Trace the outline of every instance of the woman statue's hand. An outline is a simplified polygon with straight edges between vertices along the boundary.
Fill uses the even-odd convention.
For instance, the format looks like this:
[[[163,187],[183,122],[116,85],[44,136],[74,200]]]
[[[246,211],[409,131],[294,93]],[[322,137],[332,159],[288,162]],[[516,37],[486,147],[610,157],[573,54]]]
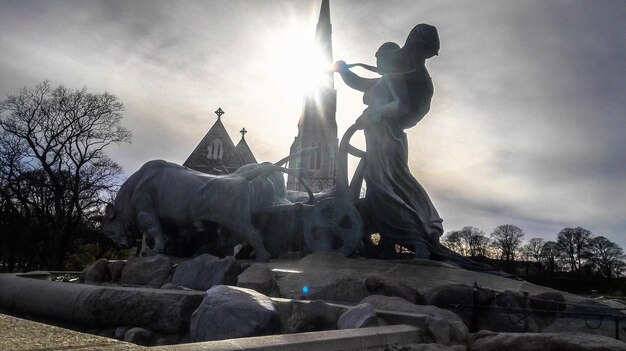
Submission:
[[[342,60],[335,62],[333,69],[334,72],[341,73],[347,70],[348,69],[347,66],[346,62]]]

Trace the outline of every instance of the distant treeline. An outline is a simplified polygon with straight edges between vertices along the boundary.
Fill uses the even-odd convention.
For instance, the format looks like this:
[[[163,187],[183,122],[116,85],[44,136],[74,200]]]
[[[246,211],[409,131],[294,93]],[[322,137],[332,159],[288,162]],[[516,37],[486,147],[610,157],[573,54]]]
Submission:
[[[540,238],[534,238],[524,241],[525,234],[521,228],[509,224],[496,227],[488,236],[478,228],[469,226],[446,233],[441,239],[441,243],[457,253],[492,265],[507,272],[528,277],[547,277],[556,279],[595,280],[603,280],[610,281],[623,276],[626,271],[626,257],[621,247],[603,236],[596,236],[589,230],[579,227],[562,229],[556,236],[554,240],[547,240]]]

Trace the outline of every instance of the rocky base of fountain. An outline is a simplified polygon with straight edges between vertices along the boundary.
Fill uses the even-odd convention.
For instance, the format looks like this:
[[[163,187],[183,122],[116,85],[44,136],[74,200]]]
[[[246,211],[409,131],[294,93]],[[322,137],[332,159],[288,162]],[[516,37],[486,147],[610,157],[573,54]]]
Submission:
[[[545,288],[464,271],[442,264],[413,262],[405,263],[352,259],[318,253],[296,261],[274,261],[266,265],[204,255],[186,260],[160,255],[123,261],[98,260],[81,273],[82,284],[51,282],[6,275],[0,276],[0,308],[7,312],[56,319],[81,326],[90,333],[148,346],[180,344],[279,334],[289,334],[407,324],[417,328],[420,346],[386,345],[387,350],[491,350],[494,345],[506,345],[509,350],[530,350],[529,345],[543,345],[543,349],[601,350],[600,345],[610,345],[612,350],[626,345],[615,338],[626,339],[624,325],[615,323],[626,316],[620,310],[594,300],[587,300]],[[435,285],[424,273],[449,276],[460,273],[468,277],[464,282]],[[509,290],[499,291],[468,284],[483,278]],[[584,333],[584,337],[567,334],[562,332]],[[520,293],[519,289],[530,290],[531,294]]]

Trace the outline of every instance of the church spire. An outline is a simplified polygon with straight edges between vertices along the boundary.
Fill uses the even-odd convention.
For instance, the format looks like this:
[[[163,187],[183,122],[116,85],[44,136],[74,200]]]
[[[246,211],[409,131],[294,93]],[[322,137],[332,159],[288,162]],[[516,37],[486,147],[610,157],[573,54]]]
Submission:
[[[330,20],[329,0],[322,0],[319,18],[316,28],[315,43],[320,51],[325,69],[321,72],[315,73],[323,75],[321,82],[316,91],[309,92],[304,100],[303,109],[298,124],[298,133],[290,149],[290,154],[295,154],[307,148],[317,148],[314,153],[305,154],[290,161],[290,167],[303,167],[313,171],[312,175],[308,178],[310,189],[316,192],[329,188],[335,184],[335,163],[338,146],[336,115],[336,92],[334,88],[333,73],[331,69],[333,60],[332,41],[332,26]],[[288,190],[304,191],[300,183],[295,177],[289,175],[287,185]]]
[[[334,89],[333,72],[329,69],[333,63],[332,38],[332,25],[330,19],[330,15],[329,0],[322,0],[319,18],[317,24],[315,41],[323,55],[323,59],[328,63],[329,70],[324,73],[326,76],[324,82],[329,89]]]

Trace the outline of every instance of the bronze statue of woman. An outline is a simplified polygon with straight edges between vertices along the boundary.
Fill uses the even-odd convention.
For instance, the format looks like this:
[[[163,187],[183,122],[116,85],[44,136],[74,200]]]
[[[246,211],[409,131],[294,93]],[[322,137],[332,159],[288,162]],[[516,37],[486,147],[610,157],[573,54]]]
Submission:
[[[430,258],[432,253],[440,251],[439,239],[443,232],[442,220],[425,190],[410,172],[408,164],[408,142],[404,130],[417,124],[428,113],[433,93],[433,85],[425,65],[425,60],[439,54],[439,40],[436,28],[426,24],[418,24],[409,34],[405,44],[401,49],[396,43],[384,43],[376,53],[377,67],[372,69],[383,75],[379,78],[371,79],[361,77],[350,71],[350,66],[341,60],[335,64],[335,71],[339,73],[346,84],[352,88],[364,92],[363,100],[367,107],[355,124],[364,131],[367,149],[364,162],[363,175],[367,185],[364,210],[372,231],[378,231],[385,240],[414,250],[416,258]]]

